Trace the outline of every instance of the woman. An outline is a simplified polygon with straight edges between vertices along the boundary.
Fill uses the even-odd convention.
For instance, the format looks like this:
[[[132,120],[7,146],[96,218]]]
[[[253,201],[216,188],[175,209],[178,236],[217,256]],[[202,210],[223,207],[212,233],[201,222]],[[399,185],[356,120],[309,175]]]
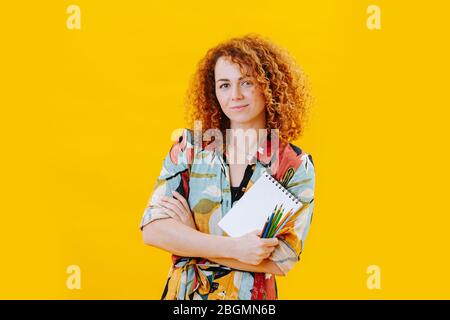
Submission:
[[[185,129],[173,145],[163,163],[163,167],[141,222],[144,243],[172,252],[174,261],[161,299],[242,299],[246,300],[277,299],[276,275],[285,276],[299,259],[312,217],[315,179],[312,157],[288,141],[296,139],[303,132],[309,96],[305,76],[288,54],[269,41],[253,34],[239,38],[232,39],[209,50],[200,63],[188,93],[189,116],[191,127],[195,120],[200,121],[201,129],[196,131]],[[260,176],[262,169],[266,169],[295,196],[301,201],[311,205],[297,218],[294,230],[281,238],[263,239],[257,230],[237,238],[228,237],[216,224],[246,192]],[[242,144],[231,138],[248,131],[264,132],[259,135],[248,135],[248,144]],[[214,139],[194,139],[199,131],[201,136],[217,128]],[[235,162],[236,157],[244,160]]]

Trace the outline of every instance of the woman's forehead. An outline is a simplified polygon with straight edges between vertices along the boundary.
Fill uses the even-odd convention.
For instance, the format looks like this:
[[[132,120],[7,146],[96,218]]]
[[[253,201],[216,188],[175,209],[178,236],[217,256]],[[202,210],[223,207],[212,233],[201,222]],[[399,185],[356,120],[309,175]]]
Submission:
[[[240,65],[234,62],[230,59],[226,57],[220,57],[217,61],[215,67],[215,75],[216,81],[223,79],[232,80],[239,80],[240,78],[247,77],[251,76],[249,72],[249,68],[243,64],[242,71]]]

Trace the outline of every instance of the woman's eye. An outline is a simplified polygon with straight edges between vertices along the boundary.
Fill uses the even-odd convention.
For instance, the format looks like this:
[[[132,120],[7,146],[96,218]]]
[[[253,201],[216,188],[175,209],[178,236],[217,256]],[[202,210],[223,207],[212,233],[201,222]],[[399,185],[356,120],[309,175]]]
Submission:
[[[225,88],[226,88],[230,85],[226,83],[219,86],[220,89]]]
[[[244,80],[243,85],[248,87],[249,86],[253,85],[254,84],[250,81],[245,81]]]

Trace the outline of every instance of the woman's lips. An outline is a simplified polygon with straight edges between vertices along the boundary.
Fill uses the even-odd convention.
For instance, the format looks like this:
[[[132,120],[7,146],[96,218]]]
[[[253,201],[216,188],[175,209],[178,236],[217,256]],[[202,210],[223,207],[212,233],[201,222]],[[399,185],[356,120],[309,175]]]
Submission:
[[[235,111],[238,111],[243,109],[249,105],[247,103],[246,105],[242,105],[229,108]]]

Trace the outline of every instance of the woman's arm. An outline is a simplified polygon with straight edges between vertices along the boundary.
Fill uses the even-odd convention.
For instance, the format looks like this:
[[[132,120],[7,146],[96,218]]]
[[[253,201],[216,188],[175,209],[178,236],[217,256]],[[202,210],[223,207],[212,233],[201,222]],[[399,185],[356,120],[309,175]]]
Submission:
[[[269,273],[280,276],[286,276],[283,272],[278,266],[278,265],[271,260],[267,259],[263,260],[259,265],[253,265],[244,263],[232,258],[209,258],[209,260],[220,264],[234,269],[252,272],[258,272]]]
[[[165,250],[179,256],[188,257],[205,257],[206,259],[215,258],[231,258],[235,255],[232,249],[236,247],[234,238],[209,234],[203,233],[198,231],[179,222],[172,218],[154,220],[143,228],[143,240],[145,244]]]
[[[144,226],[143,231],[143,239],[146,244],[163,249],[176,255],[186,257],[202,257],[212,261],[232,268],[246,271],[270,273],[280,275],[284,275],[282,271],[268,258],[275,248],[278,243],[278,239],[262,239],[257,236],[258,231],[251,232],[241,237],[235,238],[202,233],[172,218],[158,219]]]

